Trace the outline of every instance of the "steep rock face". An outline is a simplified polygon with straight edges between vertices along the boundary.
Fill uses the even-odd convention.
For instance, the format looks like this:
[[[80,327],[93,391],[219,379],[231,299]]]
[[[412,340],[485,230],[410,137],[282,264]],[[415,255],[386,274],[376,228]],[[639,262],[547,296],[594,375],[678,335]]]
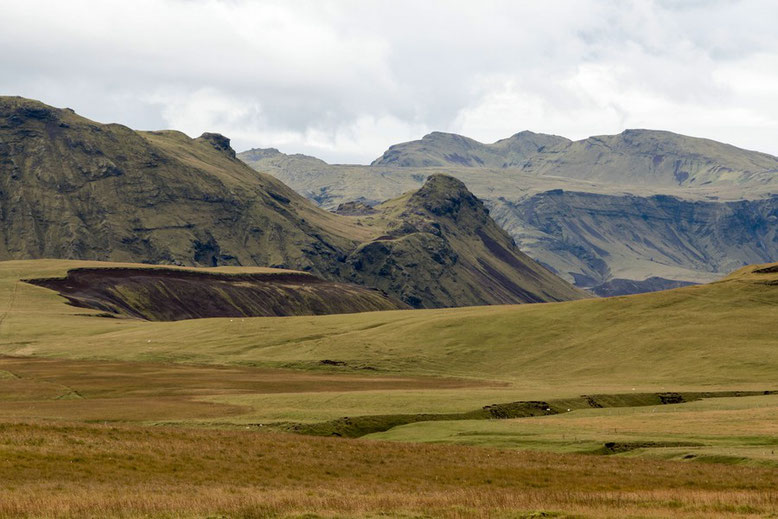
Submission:
[[[324,211],[270,175],[258,173],[236,158],[226,136],[207,133],[194,140],[176,131],[137,132],[120,125],[95,123],[67,110],[56,109],[28,99],[0,97],[0,260],[46,258],[81,259],[200,266],[237,265],[278,267],[306,271],[330,280],[355,281],[373,287],[384,287],[379,271],[369,275],[357,270],[363,250],[365,261],[372,257],[375,238],[403,228],[406,219],[389,215],[362,222],[359,216],[342,216]],[[456,280],[444,291],[435,282],[444,277],[428,270],[443,257],[453,257],[472,240],[481,241],[477,235],[450,227],[445,231],[462,237],[461,242],[429,233],[408,238],[406,243],[418,243],[408,250],[394,242],[386,260],[394,263],[388,287],[422,284],[430,292],[414,304],[427,307],[556,300],[561,296],[554,289],[533,291],[533,298],[523,297],[511,287],[505,292],[498,289],[502,279],[514,282],[516,267],[504,262],[489,276],[495,293],[457,288]],[[582,295],[557,278],[550,278],[574,298]],[[389,293],[400,300],[407,292],[392,288]],[[429,213],[429,225],[434,227],[436,215]],[[399,258],[412,250],[412,260]],[[266,154],[279,159],[277,150]]]
[[[375,208],[387,222],[385,235],[361,246],[346,260],[353,268],[352,280],[401,295],[402,300],[414,307],[429,307],[432,301],[440,301],[446,306],[454,306],[456,300],[469,299],[475,304],[487,301],[506,303],[517,300],[528,302],[558,301],[585,297],[584,293],[565,283],[517,249],[513,240],[490,217],[488,211],[478,199],[468,191],[462,182],[444,175],[432,175],[421,189],[401,199],[390,201]],[[403,273],[416,264],[423,275],[412,279]]]
[[[627,271],[640,280],[655,276],[677,280],[706,281],[747,264],[764,263],[778,257],[778,198],[729,202],[692,201],[664,195],[647,197],[602,195],[557,190],[538,194],[516,203],[496,199],[493,214],[516,238],[524,250],[568,279],[573,278],[578,286],[596,287],[615,277],[624,278]]]

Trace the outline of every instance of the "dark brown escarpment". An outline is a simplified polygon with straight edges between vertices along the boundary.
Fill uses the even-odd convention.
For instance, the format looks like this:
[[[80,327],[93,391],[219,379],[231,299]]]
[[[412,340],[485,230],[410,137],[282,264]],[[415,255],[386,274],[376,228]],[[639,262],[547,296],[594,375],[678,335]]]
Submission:
[[[294,272],[278,272],[231,274],[160,268],[84,268],[70,270],[65,278],[31,279],[26,282],[57,291],[73,305],[119,315],[155,321],[172,321],[197,318],[317,315],[399,309],[408,307],[390,298],[379,291],[349,284],[326,281],[309,274]]]

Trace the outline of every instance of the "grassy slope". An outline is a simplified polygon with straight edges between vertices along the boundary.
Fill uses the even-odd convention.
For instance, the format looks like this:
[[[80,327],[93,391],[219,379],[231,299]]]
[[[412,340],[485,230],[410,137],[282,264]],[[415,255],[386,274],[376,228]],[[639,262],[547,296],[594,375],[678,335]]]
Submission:
[[[153,323],[90,317],[85,310],[68,307],[51,291],[17,282],[21,278],[62,274],[75,263],[59,261],[0,263],[0,348],[1,353],[101,359],[150,360],[313,368],[323,359],[344,361],[390,373],[458,376],[507,381],[538,396],[582,391],[652,390],[704,387],[764,388],[774,383],[778,358],[772,321],[778,299],[778,289],[761,283],[776,280],[777,274],[751,274],[747,268],[716,284],[637,296],[554,304],[463,308],[457,309],[384,312],[334,316],[246,319],[236,323],[224,318],[172,323]]]
[[[305,270],[330,280],[347,281],[370,286],[375,279],[390,280],[394,297],[424,308],[571,299],[582,295],[559,278],[548,276],[545,284],[532,282],[542,268],[530,261],[519,267],[509,262],[492,261],[488,267],[477,264],[479,277],[488,282],[489,290],[477,290],[476,284],[457,285],[456,278],[467,278],[472,267],[457,263],[458,248],[467,247],[463,254],[477,251],[478,259],[489,263],[494,257],[472,225],[499,229],[483,210],[475,214],[484,220],[472,221],[467,233],[456,227],[447,234],[457,233],[457,241],[434,235],[434,220],[425,232],[417,232],[397,220],[396,227],[404,229],[391,244],[391,253],[374,257],[373,252],[385,248],[384,242],[368,248],[374,238],[386,235],[386,228],[361,226],[353,219],[324,211],[270,175],[256,172],[235,157],[226,138],[212,133],[193,139],[177,131],[137,132],[117,124],[101,124],[33,100],[0,96],[0,204],[4,208],[0,230],[0,259],[63,258],[204,266],[217,265],[248,265],[271,266]],[[436,269],[455,279],[442,287]],[[416,286],[424,297],[407,294],[399,288]],[[448,196],[472,198],[472,194],[458,190]],[[375,260],[374,271],[364,267]],[[514,283],[525,290],[511,290]]]

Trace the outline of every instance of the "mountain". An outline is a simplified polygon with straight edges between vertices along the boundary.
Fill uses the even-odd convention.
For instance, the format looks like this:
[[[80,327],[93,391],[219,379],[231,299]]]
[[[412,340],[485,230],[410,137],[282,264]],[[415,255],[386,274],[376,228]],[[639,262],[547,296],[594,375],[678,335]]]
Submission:
[[[194,139],[175,131],[137,132],[120,125],[94,123],[68,110],[59,110],[34,101],[17,98],[1,98],[0,105],[0,181],[2,212],[0,259],[45,258],[87,259],[194,265],[241,265],[290,266],[320,274],[328,273],[344,249],[355,246],[355,238],[367,234],[318,209],[272,176],[255,172],[236,159],[227,139],[210,133]]]
[[[711,184],[774,184],[778,168],[778,158],[767,154],[745,150],[711,140],[685,136],[665,131],[643,130],[627,130],[617,135],[597,136],[574,142],[562,137],[528,132],[521,132],[492,144],[485,144],[459,135],[436,132],[431,133],[418,140],[391,146],[381,157],[372,162],[371,166],[425,167],[470,167],[515,168],[528,173],[616,184],[658,186],[703,186]],[[245,160],[252,161],[250,154]]]
[[[562,137],[540,134],[525,131],[492,144],[484,144],[469,138],[454,134],[439,132],[433,132],[418,140],[391,146],[382,156],[371,163],[372,166],[427,167],[453,166],[476,167],[513,167],[522,165],[532,156],[546,149],[568,144],[569,140]],[[246,155],[246,161],[252,161],[251,155]]]
[[[208,133],[194,139],[175,131],[138,132],[117,124],[100,124],[76,115],[72,110],[58,109],[24,98],[0,97],[0,260],[46,258],[78,259],[200,266],[238,265],[286,268],[308,272],[328,280],[386,287],[390,295],[414,306],[432,307],[562,300],[585,295],[533,262],[496,261],[482,256],[491,254],[482,235],[509,249],[511,258],[521,256],[513,244],[496,237],[496,226],[483,209],[461,215],[454,227],[450,215],[431,211],[412,217],[414,198],[394,203],[394,212],[364,221],[322,210],[272,176],[255,171],[238,159],[226,136]],[[474,198],[461,184],[433,181],[440,203]],[[380,268],[371,271],[377,249],[387,246],[391,249]],[[445,275],[431,276],[429,268],[445,268]],[[475,290],[476,279],[490,290]],[[265,158],[278,159],[278,153],[267,152]],[[538,279],[548,280],[549,286],[538,286]],[[422,230],[413,226],[425,220]],[[292,157],[310,162],[310,158]]]
[[[564,145],[546,153],[540,152],[525,169],[541,174],[616,184],[662,186],[703,187],[709,185],[749,185],[771,184],[775,187],[778,174],[778,158],[767,154],[740,149],[734,146],[706,139],[695,138],[664,131],[638,130],[627,130],[617,135],[593,137]]]
[[[367,223],[383,221],[384,235],[361,245],[345,261],[354,269],[350,280],[400,295],[402,300],[416,307],[431,307],[433,302],[442,302],[444,306],[455,306],[456,301],[472,298],[507,303],[517,300],[529,302],[556,301],[581,298],[582,294],[518,250],[512,238],[492,220],[482,202],[469,192],[461,181],[442,175],[431,175],[419,190],[374,207],[376,214],[362,217]],[[403,273],[414,268],[420,272],[418,277],[410,278]]]
[[[270,173],[328,210],[354,201],[372,205],[419,187],[430,175],[444,173],[460,179],[487,206],[496,222],[511,234],[521,249],[565,279],[597,293],[629,293],[715,280],[741,265],[778,260],[778,243],[775,230],[778,219],[778,158],[705,139],[694,138],[663,131],[628,130],[618,135],[591,137],[577,142],[555,136],[523,132],[489,145],[460,136],[436,132],[419,140],[392,146],[370,166],[316,164],[288,155],[272,162],[246,152],[237,155],[255,169]]]

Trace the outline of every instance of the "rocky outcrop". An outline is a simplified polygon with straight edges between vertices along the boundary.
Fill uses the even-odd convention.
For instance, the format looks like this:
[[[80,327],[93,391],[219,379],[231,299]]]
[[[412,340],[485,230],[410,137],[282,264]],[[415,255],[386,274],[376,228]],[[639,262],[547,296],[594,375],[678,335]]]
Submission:
[[[210,144],[215,149],[224,153],[231,158],[236,158],[236,153],[232,148],[230,144],[230,139],[218,133],[211,133],[205,132],[198,138],[195,140],[203,141]]]
[[[557,190],[538,194],[516,203],[501,199],[493,201],[495,219],[513,233],[524,250],[579,286],[594,288],[615,278],[625,278],[624,272],[632,273],[636,282],[655,276],[682,281],[700,281],[709,280],[747,264],[764,263],[778,258],[778,197],[731,202],[692,201],[664,195],[646,197],[605,195],[561,191]],[[644,284],[645,288],[662,285]]]

